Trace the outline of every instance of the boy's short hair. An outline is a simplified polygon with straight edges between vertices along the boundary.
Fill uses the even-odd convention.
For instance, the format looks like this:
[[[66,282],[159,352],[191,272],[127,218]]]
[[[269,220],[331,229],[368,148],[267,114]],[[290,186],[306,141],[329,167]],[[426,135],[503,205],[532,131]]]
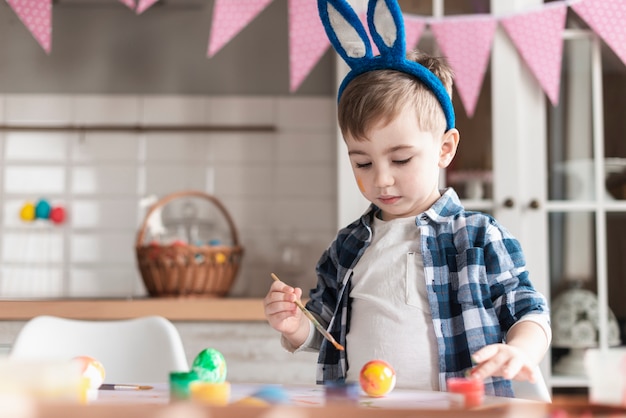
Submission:
[[[353,138],[359,140],[366,140],[366,133],[376,124],[380,122],[387,124],[403,110],[406,105],[414,106],[418,125],[422,130],[442,134],[446,129],[446,119],[440,104],[429,88],[413,75],[393,70],[377,70],[363,73],[352,80],[345,88],[338,104],[338,122],[343,136],[349,135]],[[449,95],[452,96],[453,72],[449,65],[442,59],[417,51],[407,52],[407,59],[420,63],[438,77],[442,82]]]

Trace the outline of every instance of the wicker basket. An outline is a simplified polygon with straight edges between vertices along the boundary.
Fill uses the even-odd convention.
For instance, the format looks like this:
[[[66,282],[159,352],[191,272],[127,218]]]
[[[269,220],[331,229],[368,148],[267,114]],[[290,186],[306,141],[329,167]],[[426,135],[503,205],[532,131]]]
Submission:
[[[150,296],[157,297],[222,297],[228,293],[238,272],[243,254],[243,249],[239,244],[237,230],[229,213],[219,200],[213,196],[197,191],[184,191],[167,195],[155,203],[149,210],[137,235],[136,246],[136,253],[138,265],[144,283]],[[219,209],[227,221],[232,237],[232,245],[181,245],[176,243],[165,245],[144,242],[148,223],[151,215],[157,210],[173,200],[187,197],[196,197],[206,199]]]

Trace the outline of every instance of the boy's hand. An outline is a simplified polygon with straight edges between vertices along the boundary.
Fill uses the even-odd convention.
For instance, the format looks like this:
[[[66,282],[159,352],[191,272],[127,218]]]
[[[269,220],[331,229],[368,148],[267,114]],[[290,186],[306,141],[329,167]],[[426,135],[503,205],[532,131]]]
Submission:
[[[308,321],[298,307],[294,302],[302,297],[302,289],[289,286],[280,281],[275,281],[270,288],[264,300],[264,313],[271,327],[280,332],[293,346],[298,347],[305,341],[309,331],[308,326]]]
[[[469,374],[469,378],[476,379],[483,379],[493,376],[500,376],[510,380],[527,380],[534,384],[537,378],[535,372],[536,366],[521,349],[511,345],[503,344],[493,344],[484,347],[476,352],[472,357],[473,361],[477,364]]]

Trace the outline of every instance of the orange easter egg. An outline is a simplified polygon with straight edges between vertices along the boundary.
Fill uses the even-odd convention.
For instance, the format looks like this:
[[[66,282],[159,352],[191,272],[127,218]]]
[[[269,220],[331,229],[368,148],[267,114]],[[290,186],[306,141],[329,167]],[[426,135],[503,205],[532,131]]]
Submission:
[[[227,260],[227,259],[225,254],[220,252],[215,255],[215,260],[217,264],[224,264]]]
[[[359,378],[359,382],[361,387],[366,394],[372,397],[383,397],[394,389],[396,381],[396,375],[394,370],[390,364],[382,360],[371,360],[362,367]]]
[[[78,356],[72,359],[76,361],[79,365],[82,376],[88,380],[90,389],[98,389],[102,384],[106,375],[104,367],[101,362],[89,356]]]

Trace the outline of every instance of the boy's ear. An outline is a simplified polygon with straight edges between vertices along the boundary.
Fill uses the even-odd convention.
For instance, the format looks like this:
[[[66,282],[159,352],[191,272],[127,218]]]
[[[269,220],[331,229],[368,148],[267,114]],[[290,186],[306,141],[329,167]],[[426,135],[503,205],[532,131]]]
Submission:
[[[458,145],[460,138],[460,134],[457,129],[453,128],[445,132],[442,138],[441,143],[439,166],[441,168],[446,168],[452,161],[456,153]]]

